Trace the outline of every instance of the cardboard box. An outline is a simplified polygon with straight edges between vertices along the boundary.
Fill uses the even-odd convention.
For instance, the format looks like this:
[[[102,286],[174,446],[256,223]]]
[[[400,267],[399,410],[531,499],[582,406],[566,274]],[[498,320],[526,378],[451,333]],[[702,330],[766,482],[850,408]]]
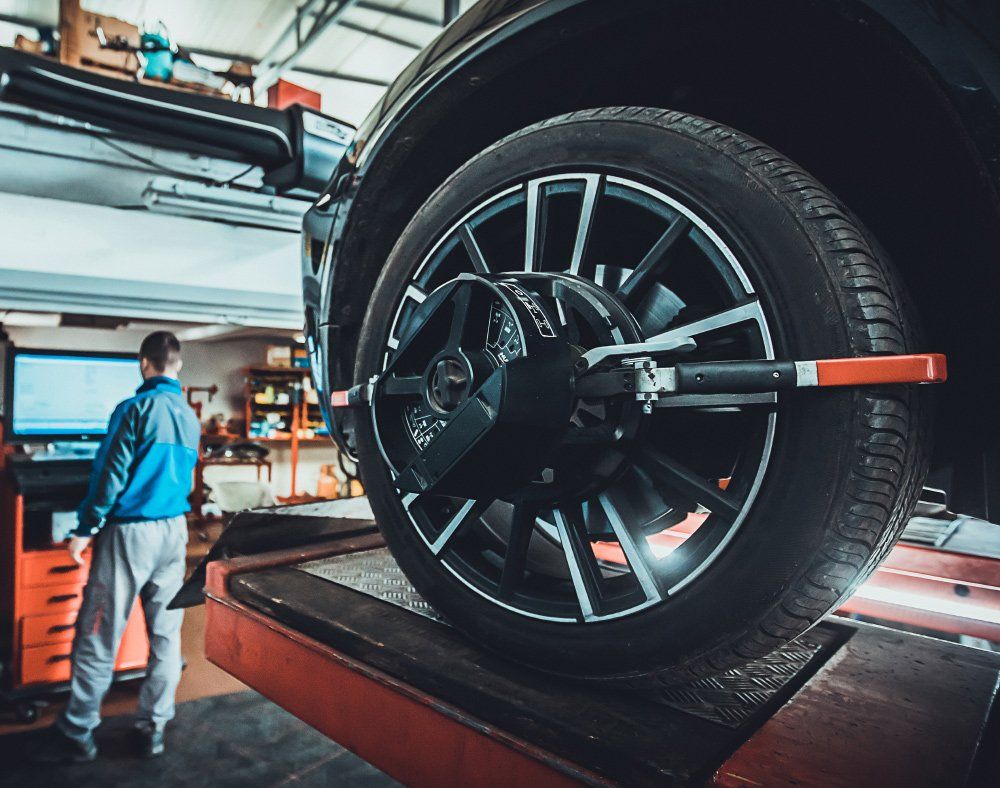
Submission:
[[[134,79],[140,65],[136,53],[102,46],[98,30],[104,37],[105,41],[113,46],[117,43],[137,48],[140,42],[140,32],[137,26],[114,17],[91,13],[80,8],[79,0],[60,0],[60,61],[69,66],[97,71],[106,75]]]
[[[286,345],[272,345],[267,347],[266,354],[266,365],[273,367],[291,367],[292,358],[291,347]]]
[[[323,498],[334,499],[339,498],[340,492],[341,481],[335,470],[335,466],[330,464],[325,464],[320,466],[320,473],[317,488],[317,496]]]

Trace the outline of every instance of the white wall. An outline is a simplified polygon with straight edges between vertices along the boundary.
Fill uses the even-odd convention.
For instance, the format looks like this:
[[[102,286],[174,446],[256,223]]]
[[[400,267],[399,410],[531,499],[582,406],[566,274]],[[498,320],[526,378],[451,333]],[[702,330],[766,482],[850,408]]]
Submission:
[[[297,234],[150,213],[0,192],[0,238],[4,239],[0,267],[12,281],[32,274],[44,281],[43,291],[29,296],[20,291],[28,284],[0,280],[0,297],[25,309],[45,309],[47,304],[61,304],[61,311],[212,323],[229,323],[297,328],[302,326],[299,238]],[[67,293],[49,291],[68,288]],[[65,285],[51,284],[69,279]]]

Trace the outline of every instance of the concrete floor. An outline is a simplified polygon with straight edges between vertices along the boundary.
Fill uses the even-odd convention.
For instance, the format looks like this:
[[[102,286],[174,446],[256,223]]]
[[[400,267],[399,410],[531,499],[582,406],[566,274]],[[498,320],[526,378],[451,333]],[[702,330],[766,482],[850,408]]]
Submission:
[[[247,690],[245,685],[207,661],[204,656],[204,633],[205,611],[203,606],[186,609],[182,631],[182,653],[187,664],[177,691],[177,703],[181,702]],[[139,681],[113,685],[102,708],[104,718],[133,713],[136,707]],[[42,711],[37,722],[31,725],[12,724],[5,716],[0,726],[0,736],[50,726],[64,703],[63,697],[55,696],[51,705]]]

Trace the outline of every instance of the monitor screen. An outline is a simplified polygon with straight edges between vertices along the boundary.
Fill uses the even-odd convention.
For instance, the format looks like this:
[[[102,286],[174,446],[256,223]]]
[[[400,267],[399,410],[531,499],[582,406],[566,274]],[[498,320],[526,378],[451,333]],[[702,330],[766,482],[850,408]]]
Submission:
[[[82,354],[20,351],[13,358],[10,386],[10,438],[43,442],[48,438],[83,439],[100,437],[105,434],[111,413],[118,403],[133,395],[141,380],[138,361],[135,357],[86,355]]]

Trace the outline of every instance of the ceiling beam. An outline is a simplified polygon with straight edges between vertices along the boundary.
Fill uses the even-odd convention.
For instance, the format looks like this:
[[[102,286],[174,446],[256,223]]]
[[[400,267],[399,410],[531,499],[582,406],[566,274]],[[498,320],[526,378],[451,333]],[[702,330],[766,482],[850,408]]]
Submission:
[[[330,0],[309,0],[300,7],[291,21],[281,32],[258,62],[267,62],[275,59],[287,40],[293,35],[298,36],[300,32],[302,22],[306,19],[324,4],[328,5]]]
[[[338,71],[330,71],[305,67],[296,66],[290,69],[290,71],[309,75],[324,78],[344,81],[380,87],[384,88],[391,84],[389,81],[373,78],[365,77],[343,73]]]
[[[361,0],[355,5],[359,8],[385,14],[388,16],[422,23],[434,26],[438,28],[443,27],[443,19],[431,16],[395,8],[388,7],[365,0]]]
[[[443,16],[445,25],[449,24],[457,18],[460,14],[460,0],[444,0],[444,12]]]
[[[276,82],[282,74],[291,69],[306,52],[332,25],[336,24],[345,12],[356,4],[359,0],[341,0],[332,10],[328,10],[332,3],[328,0],[323,6],[323,15],[316,18],[314,23],[304,38],[298,38],[296,47],[291,54],[280,60],[275,56],[263,58],[254,86],[255,93],[261,93]],[[314,0],[307,5],[307,15],[315,12],[318,2]],[[298,36],[297,15],[291,26]]]
[[[351,74],[333,70],[327,70],[296,66],[289,70],[291,71],[321,77],[382,87],[390,85],[388,81]],[[185,49],[193,55],[198,55],[254,65],[260,62],[255,58],[240,54],[211,49],[194,47]]]
[[[422,50],[424,45],[377,30],[373,30],[362,25],[346,20],[341,20],[338,24],[339,27],[355,31],[399,45],[410,49],[417,50]]]

